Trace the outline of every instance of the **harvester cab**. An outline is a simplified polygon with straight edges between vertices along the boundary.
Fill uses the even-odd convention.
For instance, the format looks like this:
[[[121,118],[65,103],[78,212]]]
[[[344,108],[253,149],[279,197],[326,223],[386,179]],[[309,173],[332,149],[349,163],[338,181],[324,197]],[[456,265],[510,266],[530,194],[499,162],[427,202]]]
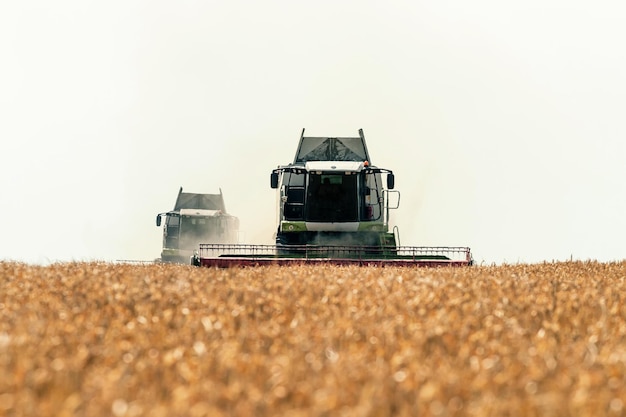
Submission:
[[[390,226],[390,211],[399,207],[400,193],[395,190],[395,176],[391,170],[374,166],[369,155],[362,128],[358,137],[305,137],[303,128],[293,163],[276,167],[270,174],[270,188],[277,190],[278,218],[274,245],[242,245],[200,244],[198,255],[191,260],[194,265],[213,267],[308,264],[360,265],[379,266],[463,266],[472,264],[472,257],[468,247],[422,247],[400,246],[398,228]]]
[[[219,194],[208,194],[186,193],[181,186],[173,210],[157,214],[156,221],[157,228],[161,226],[164,219],[163,230],[163,245],[160,261],[170,263],[183,263],[188,264],[201,243],[214,243],[227,244],[238,243],[239,219],[227,213],[221,189]]]

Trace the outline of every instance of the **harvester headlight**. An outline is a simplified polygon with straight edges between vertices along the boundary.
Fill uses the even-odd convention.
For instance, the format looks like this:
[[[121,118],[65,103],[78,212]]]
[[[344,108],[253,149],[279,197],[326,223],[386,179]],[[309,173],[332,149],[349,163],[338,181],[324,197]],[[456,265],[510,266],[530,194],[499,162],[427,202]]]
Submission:
[[[288,230],[293,231],[294,227],[293,225],[289,225],[288,228]]]

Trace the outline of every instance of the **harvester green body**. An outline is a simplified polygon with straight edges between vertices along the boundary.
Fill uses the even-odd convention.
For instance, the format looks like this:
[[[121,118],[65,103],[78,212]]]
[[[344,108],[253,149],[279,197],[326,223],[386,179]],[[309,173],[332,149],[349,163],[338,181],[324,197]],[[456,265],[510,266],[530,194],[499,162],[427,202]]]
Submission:
[[[271,173],[271,186],[278,190],[278,214],[279,220],[276,235],[276,245],[343,245],[388,248],[397,246],[398,235],[389,230],[389,202],[391,192],[397,195],[396,202],[399,202],[399,192],[393,192],[394,178],[392,171],[372,165],[362,130],[359,130],[359,137],[340,138],[324,137],[305,137],[303,129],[294,161],[290,164],[278,167]]]

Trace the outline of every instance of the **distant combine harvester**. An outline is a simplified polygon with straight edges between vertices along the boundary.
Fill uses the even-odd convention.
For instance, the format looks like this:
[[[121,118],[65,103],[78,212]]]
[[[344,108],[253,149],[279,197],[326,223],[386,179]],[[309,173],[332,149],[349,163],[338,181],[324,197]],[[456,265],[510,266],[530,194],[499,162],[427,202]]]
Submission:
[[[182,263],[189,264],[190,260],[201,243],[233,244],[238,242],[239,219],[227,213],[221,188],[219,194],[204,194],[184,192],[181,186],[173,210],[158,214],[156,218],[156,224],[158,228],[163,224],[163,243],[160,261],[170,263]]]

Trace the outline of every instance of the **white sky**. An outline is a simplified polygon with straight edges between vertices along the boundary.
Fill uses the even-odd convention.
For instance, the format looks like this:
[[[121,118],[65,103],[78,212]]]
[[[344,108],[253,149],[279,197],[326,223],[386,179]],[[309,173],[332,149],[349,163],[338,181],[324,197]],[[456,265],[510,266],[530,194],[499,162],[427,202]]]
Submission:
[[[477,262],[508,263],[574,259],[621,260],[626,258],[626,167],[623,161],[626,153],[626,5],[623,1],[545,0],[505,1],[498,0],[376,1],[105,1],[23,1],[0,1],[0,66],[1,212],[0,258],[39,263],[73,260],[154,259],[160,255],[163,231],[155,226],[155,214],[172,209],[180,185],[188,192],[215,193],[222,187],[229,213],[239,216],[246,243],[271,243],[275,222],[275,191],[269,188],[269,174],[275,166],[291,162],[302,127],[311,136],[354,136],[363,127],[374,165],[394,170],[402,204],[392,215],[404,245],[470,246]]]

